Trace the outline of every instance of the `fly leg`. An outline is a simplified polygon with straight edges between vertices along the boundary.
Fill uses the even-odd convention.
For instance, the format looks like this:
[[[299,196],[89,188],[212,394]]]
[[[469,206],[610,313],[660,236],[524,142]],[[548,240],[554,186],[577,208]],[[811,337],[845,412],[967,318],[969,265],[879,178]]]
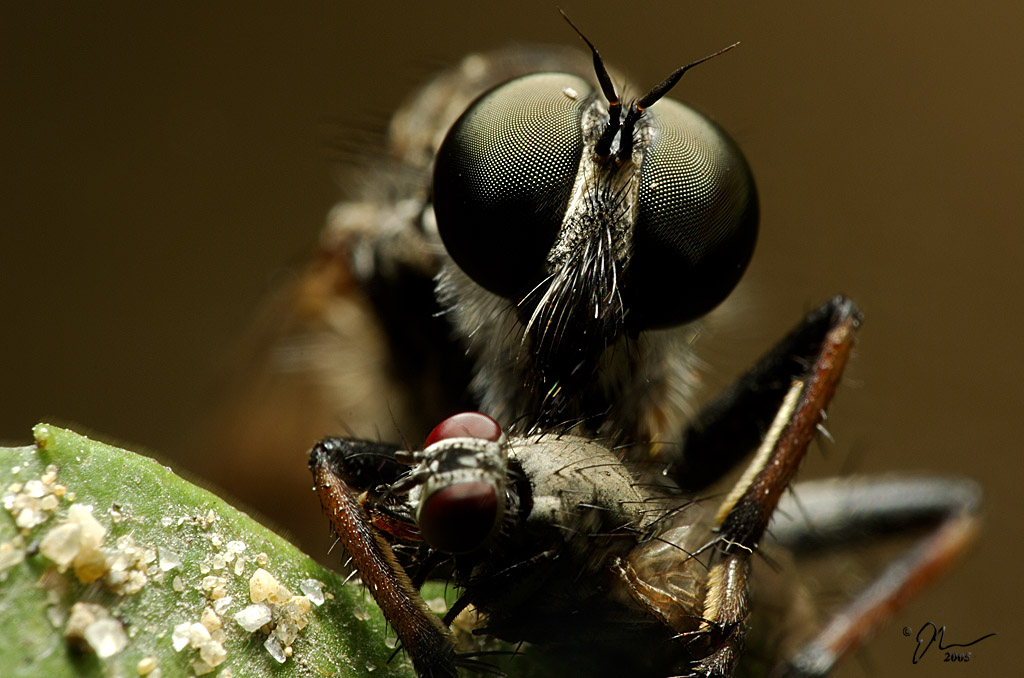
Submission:
[[[454,640],[448,628],[429,609],[396,558],[390,544],[374,526],[372,519],[358,498],[360,488],[376,486],[381,480],[390,485],[400,465],[394,460],[394,448],[371,442],[328,438],[317,444],[310,453],[310,468],[314,475],[315,489],[334,532],[351,558],[356,569],[408,653],[419,675],[440,678],[457,676]]]
[[[707,408],[688,433],[680,456],[667,466],[667,474],[683,487],[706,487],[754,447],[758,448],[746,471],[720,506],[712,524],[717,536],[695,554],[711,553],[700,630],[713,651],[693,667],[694,676],[730,676],[741,648],[748,614],[747,589],[750,556],[756,551],[782,495],[791,482],[833,396],[850,353],[862,316],[850,300],[837,296],[816,309],[734,385]]]
[[[803,380],[816,369],[813,365],[818,358],[830,332],[849,319],[850,332],[858,328],[861,318],[860,313],[849,299],[839,294],[809,312],[795,328],[757,361],[755,365],[703,409],[693,420],[684,434],[682,449],[667,465],[665,472],[683,490],[698,491],[706,488],[726,474],[748,454],[758,447],[794,380]],[[835,366],[840,372],[846,358],[843,363]]]
[[[856,596],[809,642],[790,660],[776,669],[773,675],[788,678],[825,676],[837,661],[856,649],[894,612],[946,569],[954,558],[965,551],[978,529],[981,491],[974,483],[960,478],[844,478],[798,484],[793,488],[795,497],[785,497],[774,517],[769,532],[784,546],[798,553],[840,546],[929,526],[932,530],[899,558],[888,565],[875,580]]]

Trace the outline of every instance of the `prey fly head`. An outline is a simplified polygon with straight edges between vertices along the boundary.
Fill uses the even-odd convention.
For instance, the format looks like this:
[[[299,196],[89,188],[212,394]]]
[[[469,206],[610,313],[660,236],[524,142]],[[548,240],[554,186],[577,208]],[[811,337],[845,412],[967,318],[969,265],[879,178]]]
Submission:
[[[505,480],[507,468],[507,439],[500,427],[493,419],[479,412],[464,412],[448,417],[434,428],[427,438],[422,451],[397,452],[396,461],[414,466],[412,471],[391,486],[390,491],[397,494],[409,494],[410,503],[415,506],[415,520],[422,538],[433,548],[446,553],[465,553],[475,550],[488,541],[501,524],[506,506]]]

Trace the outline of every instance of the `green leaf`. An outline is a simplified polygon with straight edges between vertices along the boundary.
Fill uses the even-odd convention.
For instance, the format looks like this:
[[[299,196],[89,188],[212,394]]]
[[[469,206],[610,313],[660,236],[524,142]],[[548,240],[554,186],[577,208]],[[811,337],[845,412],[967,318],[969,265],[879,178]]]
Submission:
[[[215,663],[220,651],[214,641],[220,637],[226,656],[207,676],[414,676],[411,666],[402,652],[389,662],[394,642],[376,605],[360,586],[344,585],[343,578],[317,564],[286,541],[209,492],[193,485],[152,459],[91,440],[42,423],[34,428],[36,447],[0,448],[0,490],[5,510],[0,511],[0,652],[5,676],[45,677],[102,676],[138,676],[147,665],[157,667],[147,675],[168,678],[203,675],[202,652]],[[320,581],[326,600],[309,608],[307,625],[290,641],[290,657],[279,663],[266,648],[268,626],[248,633],[233,616],[251,604],[250,577],[261,567],[295,595],[303,594],[303,581]],[[210,615],[215,613],[223,627],[208,641],[192,626],[199,649],[187,645],[176,652],[173,643],[175,628],[205,622],[204,630],[217,625]],[[83,507],[91,507],[91,514],[105,530],[100,554],[86,547],[75,549],[76,537],[98,530]],[[99,623],[85,621],[76,634],[68,620],[73,610],[90,610]],[[291,605],[274,605],[275,622],[290,609],[301,621],[303,601],[294,598]],[[95,582],[85,583],[89,553],[101,576]],[[61,549],[80,556],[61,572]],[[288,628],[280,623],[271,635],[289,640]],[[127,644],[107,657],[104,648],[119,649],[119,639]]]

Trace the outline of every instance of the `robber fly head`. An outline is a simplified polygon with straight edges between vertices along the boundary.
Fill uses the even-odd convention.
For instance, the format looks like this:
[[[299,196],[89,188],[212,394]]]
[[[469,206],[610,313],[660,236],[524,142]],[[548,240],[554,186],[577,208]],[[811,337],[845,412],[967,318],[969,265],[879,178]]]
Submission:
[[[624,329],[635,331],[681,324],[702,316],[724,300],[738,282],[752,255],[757,234],[758,206],[752,175],[738,147],[718,126],[699,113],[664,96],[685,71],[710,56],[681,68],[624,110],[597,51],[584,36],[592,51],[599,86],[566,73],[537,73],[509,81],[481,95],[453,125],[438,152],[433,176],[433,202],[439,231],[452,260],[478,285],[517,304],[525,325],[535,327],[538,338],[552,328],[599,336],[607,342]]]

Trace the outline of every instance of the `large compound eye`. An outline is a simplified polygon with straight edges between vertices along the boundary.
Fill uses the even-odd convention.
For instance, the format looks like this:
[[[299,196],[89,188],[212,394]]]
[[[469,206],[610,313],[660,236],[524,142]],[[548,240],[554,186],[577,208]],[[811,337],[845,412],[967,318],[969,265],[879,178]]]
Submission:
[[[574,183],[583,149],[581,115],[593,89],[585,80],[567,74],[543,73],[517,78],[486,93],[473,103],[451,128],[437,154],[433,180],[433,202],[440,235],[452,259],[471,278],[489,291],[512,299],[523,294],[539,282],[547,254],[559,230]]]
[[[640,328],[662,327],[683,323],[705,314],[725,299],[740,279],[752,255],[757,236],[759,212],[756,190],[750,170],[737,145],[716,125],[697,112],[673,100],[663,99],[647,111],[650,139],[643,156],[629,285],[623,290],[633,323]]]

